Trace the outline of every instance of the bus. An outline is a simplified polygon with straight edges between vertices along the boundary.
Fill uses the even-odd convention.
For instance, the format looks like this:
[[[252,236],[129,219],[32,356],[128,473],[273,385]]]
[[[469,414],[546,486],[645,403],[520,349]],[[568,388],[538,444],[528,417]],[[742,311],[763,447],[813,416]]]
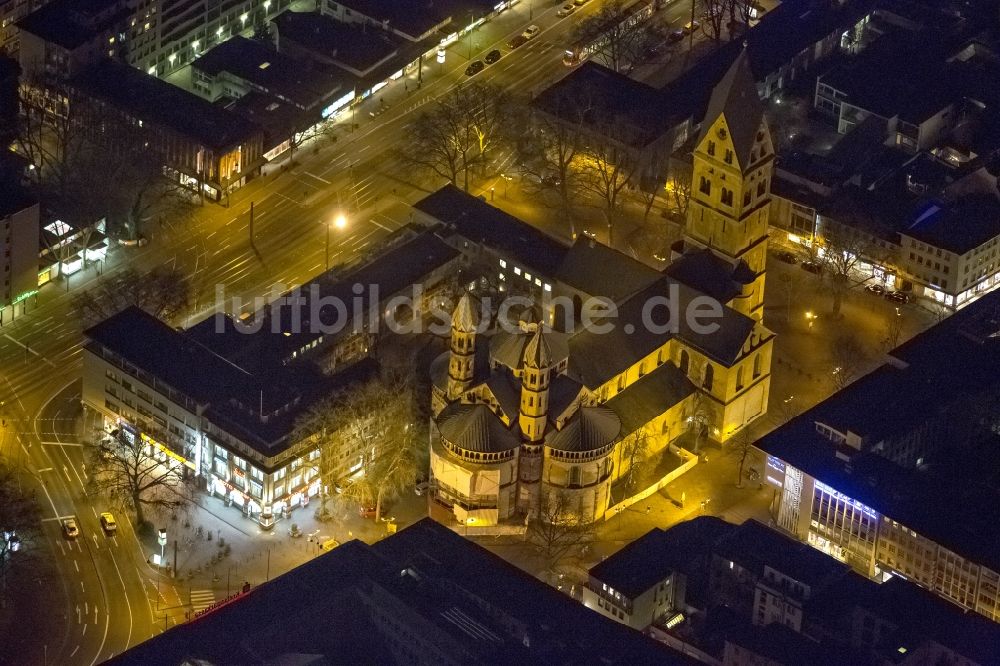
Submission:
[[[605,46],[608,33],[611,27],[618,26],[611,26],[596,38],[590,37],[578,41],[566,49],[562,62],[568,67],[575,67]],[[637,0],[626,8],[624,17],[618,25],[626,27],[634,26],[651,18],[655,10],[656,0]]]

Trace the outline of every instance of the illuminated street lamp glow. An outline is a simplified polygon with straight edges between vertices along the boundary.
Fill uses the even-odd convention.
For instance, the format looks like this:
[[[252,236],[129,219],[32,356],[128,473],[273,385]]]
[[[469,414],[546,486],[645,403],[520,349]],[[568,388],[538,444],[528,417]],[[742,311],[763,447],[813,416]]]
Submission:
[[[345,215],[339,213],[334,220],[334,227],[340,230],[345,229],[347,222]]]
[[[244,24],[246,23],[248,16],[246,13],[243,13],[240,17],[241,23]]]

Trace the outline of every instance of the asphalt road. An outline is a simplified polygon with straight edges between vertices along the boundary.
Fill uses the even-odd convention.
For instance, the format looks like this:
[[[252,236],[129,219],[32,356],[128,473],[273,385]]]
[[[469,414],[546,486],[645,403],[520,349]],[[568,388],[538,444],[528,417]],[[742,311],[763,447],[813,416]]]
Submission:
[[[84,452],[74,424],[81,408],[77,399],[83,337],[71,307],[74,294],[101,279],[95,266],[72,278],[69,292],[62,283],[52,284],[28,304],[28,312],[0,326],[0,398],[6,423],[3,454],[24,468],[35,482],[42,507],[44,543],[33,545],[48,549],[58,580],[48,580],[50,598],[62,599],[58,607],[47,608],[31,631],[9,632],[0,661],[15,653],[19,663],[95,664],[177,622],[176,600],[162,598],[127,515],[117,515],[119,528],[114,537],[102,533],[97,514],[107,509],[100,498],[87,497]],[[389,90],[383,96],[389,109],[373,120],[367,117],[376,100],[357,110],[355,129],[345,125],[338,141],[315,151],[307,144],[294,155],[296,164],[256,179],[231,197],[227,206],[207,204],[189,221],[170,220],[146,229],[151,242],[143,248],[117,248],[102,269],[105,275],[128,266],[145,269],[164,264],[175,265],[189,275],[196,292],[194,321],[215,307],[216,285],[246,301],[267,294],[273,285],[297,285],[325,269],[327,225],[341,210],[348,215],[347,229],[331,231],[330,265],[350,261],[408,222],[407,206],[444,183],[414,181],[407,176],[411,170],[393,153],[423,108],[467,77],[468,42],[452,45],[445,65],[430,64],[420,88],[408,81],[409,91]],[[600,2],[592,2],[566,20],[555,17],[556,2],[546,8],[522,6],[488,25],[473,37],[473,59],[495,48],[501,48],[505,57],[476,76],[523,93],[534,94],[568,72],[560,60],[573,23],[598,10]],[[528,24],[528,11],[542,33],[512,53],[504,45]],[[82,534],[71,540],[62,535],[61,520],[75,516]],[[493,156],[500,165],[512,162],[510,153]],[[254,211],[252,243],[250,236],[250,205]]]

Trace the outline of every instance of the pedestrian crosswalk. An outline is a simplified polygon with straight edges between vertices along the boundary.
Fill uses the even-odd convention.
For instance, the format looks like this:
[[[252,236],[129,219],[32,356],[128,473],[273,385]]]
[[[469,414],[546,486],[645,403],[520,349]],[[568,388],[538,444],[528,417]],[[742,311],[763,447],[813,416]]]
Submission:
[[[197,613],[210,607],[215,603],[215,595],[213,591],[209,589],[207,590],[191,590],[190,595],[190,600],[193,613]]]

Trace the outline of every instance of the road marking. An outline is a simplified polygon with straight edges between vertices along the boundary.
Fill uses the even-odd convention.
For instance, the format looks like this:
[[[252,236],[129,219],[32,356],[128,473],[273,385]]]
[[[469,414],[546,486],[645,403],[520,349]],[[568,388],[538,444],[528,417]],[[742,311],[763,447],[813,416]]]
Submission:
[[[190,600],[193,614],[212,606],[215,602],[214,590],[206,590],[200,589],[198,590],[191,590],[190,595]]]
[[[309,172],[303,172],[303,174],[311,177],[324,183],[328,185],[332,184],[330,181]]]
[[[374,219],[369,220],[377,226],[387,231],[392,232],[391,228],[385,226]]]
[[[82,580],[80,582],[81,591],[84,592],[85,592],[84,584]]]
[[[83,443],[61,442],[42,441],[41,444],[47,446],[73,447],[83,447]]]
[[[44,472],[53,471],[54,468],[50,467],[37,470],[40,473]]]
[[[74,656],[79,649],[79,645],[77,645],[73,650],[69,656],[71,657]]]
[[[83,624],[83,627],[82,634],[85,635],[87,630],[88,624]]]
[[[74,559],[73,561],[76,572],[79,573],[80,570],[78,565],[78,561]]]
[[[66,519],[75,517],[74,513],[73,514],[65,515],[42,519],[42,522],[60,521]]]

